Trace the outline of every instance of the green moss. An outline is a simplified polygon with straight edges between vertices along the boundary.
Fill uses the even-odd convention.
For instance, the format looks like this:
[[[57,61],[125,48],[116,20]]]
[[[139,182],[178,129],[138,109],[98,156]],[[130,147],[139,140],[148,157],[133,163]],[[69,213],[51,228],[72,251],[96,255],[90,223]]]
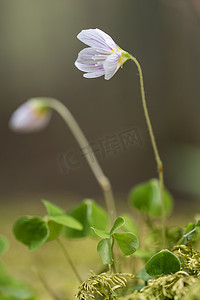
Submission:
[[[122,273],[116,273],[114,274],[110,272],[105,272],[98,275],[96,275],[92,272],[91,271],[91,276],[84,282],[81,284],[78,290],[76,297],[81,300],[85,300],[102,299],[102,300],[117,299],[120,297],[116,295],[116,290],[126,287],[127,283],[127,277],[131,278],[135,278],[135,276],[130,274]]]
[[[129,296],[123,297],[119,299],[123,300],[163,300],[172,299],[177,300],[181,299],[188,293],[190,286],[193,286],[196,282],[200,281],[195,277],[188,275],[186,272],[182,271],[177,272],[177,273],[165,276],[161,276],[154,279],[149,280],[147,286],[143,288],[140,292],[136,292]]]
[[[193,276],[199,277],[200,275],[200,251],[195,249],[194,248],[183,245],[178,245],[173,248],[173,252],[176,252],[176,254],[180,259],[182,262],[182,270],[188,271],[187,272],[191,275],[195,275]]]

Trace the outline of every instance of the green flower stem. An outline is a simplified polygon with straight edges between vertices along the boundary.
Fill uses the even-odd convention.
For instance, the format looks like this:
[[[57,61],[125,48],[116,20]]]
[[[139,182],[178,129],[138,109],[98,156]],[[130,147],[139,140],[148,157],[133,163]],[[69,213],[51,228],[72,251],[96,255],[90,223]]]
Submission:
[[[76,277],[80,283],[80,285],[83,281],[80,276],[73,263],[64,245],[58,237],[56,240],[62,250],[64,255],[71,267]]]
[[[116,273],[116,269],[115,260],[116,254],[114,250],[114,245],[115,239],[114,241],[114,236],[112,236],[112,241],[111,248],[113,257],[113,261],[112,268],[113,272]]]
[[[96,179],[103,191],[104,196],[108,213],[109,215],[111,224],[113,223],[116,217],[116,210],[111,185],[109,180],[104,174],[91,148],[88,141],[71,113],[65,105],[64,105],[59,101],[55,99],[51,98],[42,98],[42,99],[46,105],[50,108],[54,109],[63,119],[70,129],[81,148],[87,148],[90,153],[93,154],[92,157],[90,155],[86,155],[86,159]]]
[[[160,184],[161,197],[162,207],[162,234],[163,248],[165,248],[166,242],[166,235],[165,237],[166,231],[166,221],[165,216],[164,197],[164,186],[163,169],[163,165],[161,160],[160,157],[156,143],[156,142],[152,127],[148,111],[145,97],[144,84],[144,82],[142,70],[140,65],[136,58],[131,55],[130,54],[130,59],[135,63],[138,69],[140,80],[140,85],[142,101],[145,116],[152,145],[154,153],[158,171]]]

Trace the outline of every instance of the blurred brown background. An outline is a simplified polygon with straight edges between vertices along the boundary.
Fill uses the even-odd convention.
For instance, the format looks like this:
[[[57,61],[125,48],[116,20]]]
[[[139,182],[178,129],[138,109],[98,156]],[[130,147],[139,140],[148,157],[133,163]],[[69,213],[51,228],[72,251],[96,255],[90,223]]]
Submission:
[[[142,108],[137,68],[130,61],[108,82],[102,78],[94,79],[84,79],[82,73],[73,66],[79,52],[85,46],[75,37],[82,29],[93,28],[100,28],[110,35],[122,48],[137,57],[143,68],[147,101],[157,141],[164,164],[166,184],[177,197],[191,197],[198,199],[200,195],[200,119],[199,115],[200,103],[200,0],[103,0],[99,1],[81,0],[20,0],[16,1],[2,0],[0,4],[0,90],[1,104],[0,115],[1,147],[0,164],[1,200],[5,203],[9,200],[37,194],[36,202],[43,197],[53,200],[53,195],[64,195],[71,194],[79,197],[101,197],[101,191],[83,157],[80,166],[66,171],[66,165],[60,165],[62,155],[71,152],[79,156],[80,150],[72,135],[59,116],[54,113],[50,124],[43,132],[24,135],[12,133],[8,128],[9,117],[16,108],[29,98],[36,96],[48,96],[56,98],[65,103],[73,114],[91,143],[97,144],[107,137],[116,137],[122,132],[134,127],[141,141],[142,145],[131,144],[126,151],[119,149],[116,154],[109,152],[102,159],[102,153],[96,153],[103,169],[111,181],[115,195],[121,195],[125,198],[128,192],[133,185],[153,177],[157,176],[156,167]]]

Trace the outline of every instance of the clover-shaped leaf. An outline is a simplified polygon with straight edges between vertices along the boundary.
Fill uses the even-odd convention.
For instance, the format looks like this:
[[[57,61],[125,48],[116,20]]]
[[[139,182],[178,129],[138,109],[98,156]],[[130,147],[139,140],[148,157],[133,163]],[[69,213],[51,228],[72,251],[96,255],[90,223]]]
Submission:
[[[107,229],[108,221],[108,216],[104,209],[103,209],[92,200],[88,199],[86,199],[79,205],[74,208],[68,215],[69,215],[74,218],[81,223],[83,227],[82,230],[78,230],[67,228],[65,228],[65,234],[67,237],[74,238],[85,237],[89,235],[94,237],[94,231],[90,229],[92,227],[96,228],[100,230],[105,230]]]
[[[109,232],[95,228],[91,227],[92,230],[93,228],[93,230],[97,236],[101,237],[102,238],[108,238],[108,240],[111,236],[111,234]]]
[[[42,201],[47,211],[48,215],[53,217],[56,216],[62,215],[65,214],[65,211],[56,205],[55,205],[48,201],[43,199]]]
[[[112,250],[110,242],[110,239],[106,238],[104,238],[100,240],[97,246],[97,250],[99,254],[103,264],[105,265],[108,264],[112,264],[113,262]]]
[[[61,208],[49,202],[50,201],[43,200],[43,204],[44,204],[47,210],[48,215],[43,218],[37,217],[25,216],[17,220],[13,227],[13,231],[17,239],[24,244],[28,246],[31,251],[36,249],[45,242],[53,240],[59,237],[63,230],[63,228],[71,228],[77,230],[82,230],[83,228],[82,224],[77,220],[71,216],[66,214]]]
[[[19,241],[28,246],[30,250],[34,250],[38,248],[40,246],[48,239],[49,235],[49,230],[48,225],[46,221],[39,217],[32,217],[26,216],[17,220],[14,225],[13,230],[15,236]]]
[[[123,232],[119,233],[114,233],[114,237],[119,247],[125,256],[129,256],[135,252],[139,247],[139,241],[136,235],[132,233],[128,232]]]
[[[111,227],[110,234],[113,234],[114,232],[115,231],[119,228],[123,226],[125,222],[123,218],[122,217],[118,217],[115,221],[112,228]]]
[[[159,181],[156,179],[152,179],[148,181],[138,185],[133,188],[130,193],[129,197],[130,203],[133,208],[138,210],[144,213],[148,213],[151,217],[157,216],[161,216],[162,212],[161,196],[160,189]],[[164,190],[164,195],[165,211],[166,215],[169,215],[172,209],[173,204],[173,200],[172,197],[169,192],[165,189]]]
[[[114,239],[117,243],[122,252],[125,256],[129,256],[135,252],[138,249],[139,245],[139,241],[137,237],[134,233],[130,232],[115,232],[118,228],[122,227],[125,223],[124,218],[120,217],[118,217],[115,221],[110,231],[110,232],[105,231],[97,229],[98,228],[92,228],[93,230],[96,234],[97,235],[102,238],[98,244],[97,249],[103,263],[103,264],[107,264],[107,263],[111,264],[113,261],[112,251]],[[113,241],[111,246],[111,237]]]
[[[77,220],[71,216],[67,215],[68,214],[64,214],[62,215],[54,216],[50,216],[49,219],[50,220],[58,224],[74,229],[78,230],[82,230],[83,228],[82,224]]]
[[[65,211],[59,207],[46,200],[42,200],[42,201],[46,208],[48,213],[48,220],[52,221],[55,223],[71,228],[78,230],[82,230],[83,228],[82,224],[77,220],[71,216],[65,213]]]
[[[147,273],[151,276],[155,276],[163,274],[165,275],[175,273],[180,270],[180,262],[176,255],[173,254],[173,253],[166,249],[163,249],[158,253],[154,255],[150,258],[146,264],[145,269]]]

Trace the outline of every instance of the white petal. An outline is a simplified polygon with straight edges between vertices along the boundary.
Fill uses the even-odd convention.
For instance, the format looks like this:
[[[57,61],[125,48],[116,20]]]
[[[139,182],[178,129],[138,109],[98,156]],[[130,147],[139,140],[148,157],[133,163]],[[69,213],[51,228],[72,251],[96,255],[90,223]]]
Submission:
[[[46,111],[41,113],[37,112],[36,111],[31,102],[32,101],[27,101],[29,102],[26,102],[17,109],[12,115],[9,122],[9,126],[13,131],[25,133],[28,132],[38,131],[42,129],[47,126],[51,117],[51,113],[50,111]]]
[[[86,78],[96,78],[104,75],[105,74],[104,70],[100,70],[98,71],[87,73],[86,72],[83,76]]]
[[[100,70],[103,70],[103,63],[106,59],[108,57],[107,53],[106,55],[101,53],[98,51],[90,47],[91,48],[86,48],[81,51],[80,52],[77,59],[75,63],[75,66],[80,70],[86,72],[92,72]]]
[[[90,48],[85,48],[79,52],[78,56],[77,61],[81,63],[86,63],[93,64],[99,61],[103,61],[110,55],[110,51],[109,53],[104,51],[99,51],[96,49],[89,47]]]
[[[99,64],[84,64],[80,63],[77,61],[76,60],[75,65],[79,70],[80,70],[84,72],[92,72],[100,70],[104,70],[103,65],[103,63]]]
[[[115,73],[116,73],[120,66],[119,64],[119,60],[120,56],[118,54],[114,53],[115,54],[110,55],[106,60],[103,65],[105,72],[105,79],[108,80],[112,78]]]
[[[96,29],[101,35],[109,46],[110,46],[110,48],[117,52],[119,52],[118,49],[117,45],[116,44],[112,38],[107,34],[101,30],[100,29]]]
[[[99,49],[103,51],[111,51],[112,49],[116,51],[117,47],[115,43],[112,39],[112,38],[102,31],[98,29],[89,29],[87,30],[82,30],[77,36],[78,39],[87,45],[97,49]]]

